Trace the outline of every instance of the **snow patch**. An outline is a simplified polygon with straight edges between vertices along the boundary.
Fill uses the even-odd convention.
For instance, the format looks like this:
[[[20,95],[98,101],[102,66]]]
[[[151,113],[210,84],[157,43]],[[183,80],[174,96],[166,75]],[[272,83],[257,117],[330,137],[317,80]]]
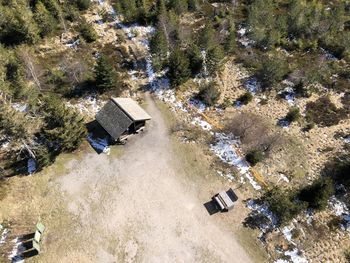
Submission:
[[[30,173],[30,175],[34,173],[36,171],[37,167],[36,168],[36,163],[35,159],[31,158],[29,160],[28,158],[27,165],[27,171],[29,175]]]
[[[248,180],[255,190],[260,190],[261,186],[255,181],[253,177],[249,171],[250,167],[245,160],[245,159],[239,156],[233,146],[238,145],[238,141],[234,139],[233,135],[229,135],[222,133],[215,133],[216,143],[211,145],[210,148],[223,162],[228,164],[237,168],[242,176],[248,179]]]
[[[12,108],[19,112],[28,112],[29,107],[28,104],[14,103],[12,104]]]
[[[198,117],[195,117],[191,123],[191,124],[200,126],[203,130],[210,131],[212,128],[212,126],[207,122]]]
[[[231,182],[232,182],[236,179],[235,178],[231,173],[225,174],[221,171],[217,171],[217,174],[221,177],[226,178]]]
[[[244,85],[245,89],[254,94],[258,92],[261,86],[257,79],[258,78],[252,77],[250,78],[248,78],[244,83]]]
[[[11,252],[8,257],[8,259],[11,261],[9,262],[24,263],[24,258],[20,256],[23,251],[25,251],[25,247],[24,247],[19,239],[20,238],[16,238],[12,241],[14,244],[14,246]]]
[[[268,205],[265,203],[258,202],[252,199],[250,199],[246,204],[247,208],[248,208],[258,213],[263,215],[269,220],[269,224],[264,225],[260,225],[260,229],[264,232],[267,230],[276,228],[278,224],[277,225],[278,221],[276,217],[269,209]]]
[[[102,152],[108,155],[110,154],[110,148],[108,143],[108,139],[106,138],[94,138],[93,139],[92,134],[89,134],[87,138],[88,141],[95,150]]]

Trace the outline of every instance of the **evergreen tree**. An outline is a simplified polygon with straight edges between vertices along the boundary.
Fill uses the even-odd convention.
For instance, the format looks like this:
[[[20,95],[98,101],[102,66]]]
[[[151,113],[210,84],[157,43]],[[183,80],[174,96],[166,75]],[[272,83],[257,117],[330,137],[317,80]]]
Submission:
[[[188,80],[191,74],[189,67],[189,61],[187,57],[184,52],[179,49],[175,49],[171,54],[169,60],[169,70],[168,74],[171,84],[172,87],[176,87],[180,85]]]
[[[169,2],[171,8],[174,10],[177,15],[181,15],[183,13],[188,11],[188,5],[187,0],[173,0]]]
[[[106,56],[102,55],[98,58],[96,65],[94,69],[95,75],[96,85],[99,91],[102,92],[112,89],[116,87],[116,80],[117,78],[115,70],[111,64],[109,62]]]
[[[188,0],[188,7],[189,11],[194,12],[199,10],[199,5],[198,0]]]
[[[162,69],[167,60],[168,54],[168,47],[166,38],[165,33],[162,28],[159,25],[158,28],[153,36],[150,41],[150,51],[152,55],[152,57],[153,65],[156,71]]]
[[[222,61],[225,55],[224,56],[224,51],[221,45],[216,45],[208,51],[207,56],[207,67],[209,74],[213,74],[214,73],[221,68],[222,64]]]
[[[199,46],[202,48],[200,49],[208,50],[214,47],[215,46],[215,42],[214,38],[215,32],[212,24],[210,21],[206,23],[204,28],[203,29],[200,33],[199,38]]]
[[[2,17],[0,20],[0,42],[6,45],[17,45],[23,43],[34,43],[38,40],[39,32],[37,25],[33,20],[33,16],[31,11],[29,10],[28,6],[23,5],[19,5],[16,7],[4,7],[0,6],[0,13]]]
[[[201,51],[197,45],[195,44],[193,44],[189,46],[186,52],[190,62],[190,67],[192,75],[194,75],[199,74],[203,67],[203,60],[202,56]]]
[[[41,110],[45,117],[45,124],[42,133],[53,151],[63,152],[72,151],[76,149],[81,143],[85,137],[86,137],[87,133],[83,118],[80,114],[65,107],[65,106],[58,98],[52,97],[46,97],[44,104]]]
[[[42,3],[41,1],[38,1],[35,6],[34,11],[34,18],[37,23],[40,30],[40,33],[41,37],[44,37],[48,35],[54,30],[55,26],[55,21],[53,17],[52,17],[50,13],[45,7]]]
[[[225,44],[224,46],[225,50],[228,54],[232,54],[236,48],[236,37],[235,28],[234,24],[231,24],[228,29],[228,34],[225,40]]]

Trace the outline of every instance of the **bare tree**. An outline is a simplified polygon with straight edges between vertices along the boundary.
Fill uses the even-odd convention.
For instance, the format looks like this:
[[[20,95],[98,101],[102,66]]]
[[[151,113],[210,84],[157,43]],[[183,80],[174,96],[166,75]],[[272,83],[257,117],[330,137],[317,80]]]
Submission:
[[[23,62],[26,68],[27,78],[32,80],[38,88],[41,91],[42,87],[40,80],[44,73],[44,71],[40,66],[39,64],[35,62],[35,59],[30,49],[26,47],[24,47],[19,50],[19,55]]]
[[[241,140],[243,148],[248,149],[253,149],[251,148],[259,149],[265,152],[269,152],[277,145],[281,144],[283,139],[282,134],[273,131],[269,124],[265,121],[259,116],[252,113],[239,113],[229,120],[226,126],[226,132],[230,132],[236,136]]]

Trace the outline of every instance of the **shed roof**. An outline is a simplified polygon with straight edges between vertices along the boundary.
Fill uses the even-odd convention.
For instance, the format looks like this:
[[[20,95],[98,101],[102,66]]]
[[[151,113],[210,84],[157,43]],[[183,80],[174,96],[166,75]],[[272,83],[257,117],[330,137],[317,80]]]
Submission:
[[[129,127],[133,122],[133,120],[112,100],[111,100],[107,102],[107,104],[96,114],[96,119],[99,123],[110,135],[114,140],[117,140]]]
[[[151,119],[150,115],[147,114],[143,108],[139,106],[139,104],[133,100],[129,98],[111,98],[111,100],[115,103],[134,121],[140,121],[149,120]]]

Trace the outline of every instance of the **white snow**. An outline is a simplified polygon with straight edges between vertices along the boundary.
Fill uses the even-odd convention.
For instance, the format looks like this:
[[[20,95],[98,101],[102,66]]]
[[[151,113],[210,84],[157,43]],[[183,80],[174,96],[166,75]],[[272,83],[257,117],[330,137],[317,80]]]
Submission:
[[[294,229],[287,227],[289,226],[287,226],[283,228],[282,231],[283,234],[287,241],[292,242],[292,232],[290,232]]]
[[[327,60],[331,60],[333,61],[338,60],[337,57],[336,57],[331,53],[323,48],[320,48],[323,54],[324,53],[325,55]]]
[[[1,234],[0,242],[0,246],[5,243],[5,241],[10,231],[6,227],[4,230],[2,224],[1,226],[0,224],[1,228],[0,229],[3,229],[2,233]]]
[[[265,232],[267,230],[276,228],[278,223],[277,219],[274,214],[270,211],[268,205],[265,203],[259,203],[252,199],[249,199],[246,205],[247,207],[248,208],[259,213],[260,214],[264,215],[265,217],[269,219],[270,223],[267,225],[261,225],[260,228],[262,232]]]
[[[36,162],[33,158],[29,158],[31,159],[28,159],[27,164],[27,170],[28,174],[31,174],[29,175],[33,174],[36,170]]]
[[[13,262],[20,263],[24,263],[24,257],[23,259],[20,255],[25,249],[22,244],[20,240],[17,238],[16,238],[12,241],[14,244],[14,246],[11,252],[8,257],[9,261],[15,263]]]
[[[106,138],[93,138],[91,134],[89,134],[87,138],[87,139],[91,145],[94,149],[102,152],[108,155],[110,154],[110,148],[108,143],[108,139]]]
[[[203,130],[210,131],[212,128],[212,126],[207,122],[198,117],[195,117],[191,123],[191,124],[200,126]]]
[[[194,100],[193,98],[189,100],[189,105],[193,106],[194,107],[199,111],[197,112],[204,113],[202,112],[206,111],[207,107],[202,101],[195,99]]]
[[[290,257],[290,262],[295,263],[308,263],[308,262],[305,258],[300,255],[300,251],[296,248],[295,249],[288,251],[287,251],[284,253],[285,255]]]
[[[278,182],[281,180],[285,181],[285,182],[289,183],[290,181],[288,178],[288,177],[281,173],[279,173],[280,179],[279,178]]]
[[[84,98],[79,99],[77,103],[73,104],[69,102],[66,103],[66,106],[70,108],[73,108],[77,110],[82,114],[84,115],[86,114],[90,114],[95,115],[102,107],[102,106],[105,102],[106,101],[98,100],[97,97],[92,95]]]
[[[345,136],[344,141],[345,143],[349,143],[350,145],[350,135],[346,137]]]
[[[278,93],[278,94],[283,96],[290,105],[294,105],[295,97],[295,92],[293,88],[294,87],[294,83],[291,83],[293,82],[287,80],[283,80],[282,83],[282,84],[286,85],[286,87]]]
[[[235,179],[233,175],[231,173],[225,174],[221,171],[217,171],[217,174],[221,177],[226,178],[231,182],[233,182]]]
[[[12,105],[13,109],[14,109],[19,112],[27,112],[29,107],[28,104],[14,103]]]
[[[244,85],[245,89],[254,94],[259,91],[260,87],[260,83],[258,82],[257,78],[253,77],[249,78],[244,82]]]
[[[329,205],[333,211],[336,216],[340,216],[343,218],[344,222],[341,226],[343,230],[345,230],[350,231],[350,213],[348,208],[345,203],[338,199],[334,196],[332,196],[329,201]]]
[[[234,139],[233,135],[229,135],[222,133],[215,133],[216,143],[211,145],[211,149],[223,162],[228,164],[237,168],[242,176],[246,177],[255,190],[260,190],[261,186],[255,181],[253,177],[249,171],[250,167],[244,158],[240,157],[237,153],[234,147],[238,145],[238,141]]]

